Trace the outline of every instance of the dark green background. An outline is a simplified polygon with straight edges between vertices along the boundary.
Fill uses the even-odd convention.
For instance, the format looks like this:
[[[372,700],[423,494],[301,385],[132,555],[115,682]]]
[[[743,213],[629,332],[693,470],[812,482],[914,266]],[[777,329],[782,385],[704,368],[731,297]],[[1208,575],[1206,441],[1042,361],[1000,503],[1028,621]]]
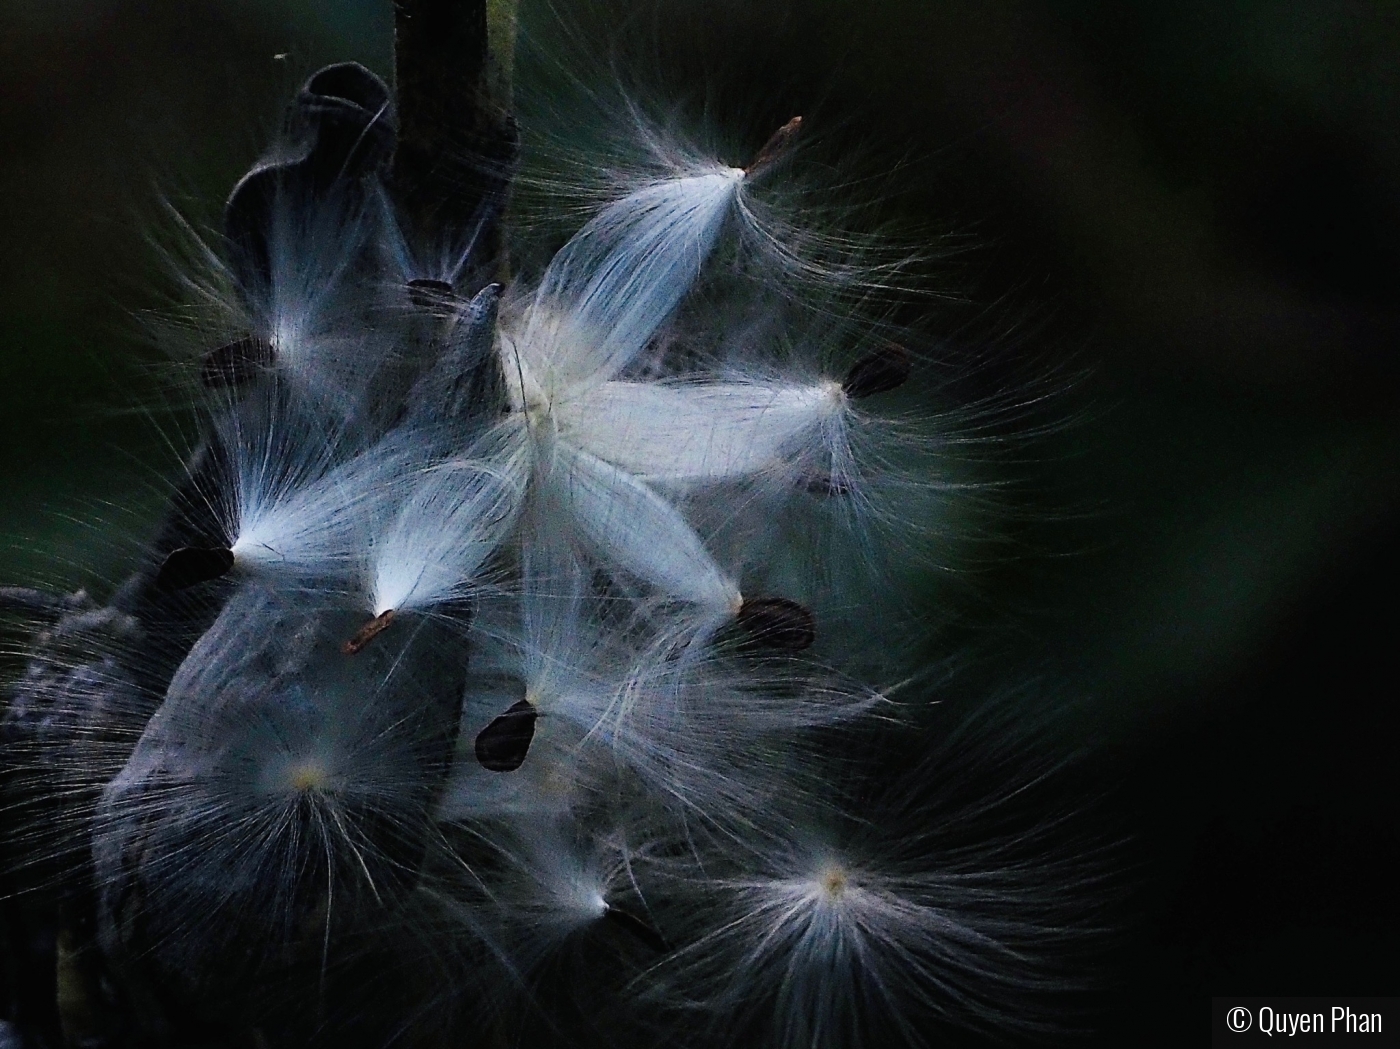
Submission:
[[[1400,517],[1400,4],[1310,0],[1178,0],[1172,3],[758,2],[631,6],[630,45],[662,79],[700,83],[716,111],[736,110],[753,126],[803,110],[836,141],[903,164],[888,210],[900,227],[952,233],[941,275],[962,299],[932,306],[922,323],[950,349],[986,363],[977,381],[1058,391],[1032,421],[1067,424],[1002,456],[1017,515],[997,525],[993,552],[928,599],[940,622],[939,651],[964,651],[970,679],[994,687],[1031,683],[1110,801],[1104,827],[1131,840],[1132,911],[1103,1013],[1104,1044],[1194,1044],[1211,994],[1397,994],[1395,874],[1399,840],[1394,742],[1397,558]],[[354,57],[387,74],[391,25],[389,2],[3,0],[0,24],[0,581],[99,588],[118,576],[153,523],[177,458],[161,436],[189,429],[159,381],[162,356],[142,338],[141,310],[161,305],[162,195],[205,222],[276,126],[282,102],[318,63]],[[577,48],[604,65],[607,10],[572,5]],[[522,89],[542,67],[522,62]]]

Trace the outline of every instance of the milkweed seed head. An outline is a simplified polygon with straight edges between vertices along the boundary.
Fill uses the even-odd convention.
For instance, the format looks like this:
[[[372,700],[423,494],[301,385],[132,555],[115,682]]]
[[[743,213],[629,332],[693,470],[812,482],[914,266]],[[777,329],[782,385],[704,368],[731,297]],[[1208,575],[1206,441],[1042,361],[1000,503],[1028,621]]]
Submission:
[[[489,1025],[506,1041],[570,1033],[683,1031],[687,1044],[824,1047],[924,1043],[924,1020],[983,1029],[1018,1026],[1009,998],[1052,987],[1057,933],[1042,903],[1057,891],[995,843],[944,848],[934,814],[846,784],[923,777],[922,762],[895,762],[872,738],[933,745],[910,651],[928,647],[903,568],[951,563],[944,524],[980,492],[962,412],[927,410],[928,342],[889,321],[899,265],[871,264],[873,240],[830,230],[796,190],[815,120],[794,117],[723,156],[629,102],[632,165],[607,155],[575,180],[519,173],[528,201],[516,228],[504,224],[515,147],[475,159],[489,176],[433,226],[394,168],[397,111],[377,76],[351,63],[317,72],[298,95],[283,140],[233,188],[220,237],[186,237],[190,388],[202,420],[200,438],[143,567],[109,607],[0,590],[39,630],[0,727],[21,771],[9,805],[24,816],[28,868],[82,889],[98,930],[92,947],[129,1000],[160,999],[162,1015],[250,1028],[280,1046],[345,1028],[331,985],[412,953],[392,979],[416,994],[399,1032],[433,1015],[464,1045]],[[541,202],[567,239],[534,246],[527,214]],[[268,1017],[316,1013],[301,1027]]]

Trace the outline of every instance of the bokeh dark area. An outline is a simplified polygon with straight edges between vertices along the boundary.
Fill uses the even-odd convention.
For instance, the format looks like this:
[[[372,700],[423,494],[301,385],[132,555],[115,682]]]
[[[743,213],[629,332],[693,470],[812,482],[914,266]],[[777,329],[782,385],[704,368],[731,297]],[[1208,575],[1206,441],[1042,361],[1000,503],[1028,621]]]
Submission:
[[[1400,548],[1400,6],[1308,0],[789,2],[754,1],[627,9],[655,65],[702,82],[717,114],[728,103],[757,125],[807,110],[813,127],[901,164],[890,206],[912,229],[948,232],[957,249],[941,267],[957,297],[927,307],[946,354],[984,361],[977,380],[1055,392],[1036,417],[1066,420],[1009,455],[1016,513],[993,556],[940,596],[938,649],[965,649],[963,691],[1040,682],[1057,729],[1099,791],[1105,833],[1127,841],[1115,860],[1134,887],[1094,1019],[1101,1045],[1204,1045],[1211,994],[1400,994],[1395,871],[1400,869],[1394,668]],[[3,0],[0,24],[0,582],[103,589],[151,530],[177,458],[161,437],[184,424],[158,389],[160,354],[142,339],[141,310],[160,305],[162,197],[212,224],[224,195],[276,126],[283,100],[316,64],[354,57],[387,74],[392,20],[389,1]],[[600,56],[619,9],[565,7],[578,36]]]

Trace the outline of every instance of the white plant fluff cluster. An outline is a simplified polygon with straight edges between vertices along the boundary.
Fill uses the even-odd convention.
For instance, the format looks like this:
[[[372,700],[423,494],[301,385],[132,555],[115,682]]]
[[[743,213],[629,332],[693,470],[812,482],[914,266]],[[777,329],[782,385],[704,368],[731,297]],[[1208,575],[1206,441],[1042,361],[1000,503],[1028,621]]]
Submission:
[[[837,623],[888,614],[860,603],[893,583],[878,574],[878,520],[915,512],[900,499],[934,480],[930,449],[886,403],[916,362],[856,312],[831,323],[831,289],[813,289],[824,267],[802,264],[801,212],[776,219],[766,195],[800,159],[796,118],[747,159],[701,157],[652,130],[653,161],[592,211],[536,275],[505,281],[481,244],[501,200],[483,203],[479,227],[445,231],[452,249],[416,253],[372,142],[391,118],[388,105],[361,104],[352,147],[329,179],[305,175],[316,149],[284,148],[247,177],[228,238],[185,281],[221,342],[199,362],[208,426],[145,586],[148,638],[165,618],[190,628],[155,686],[116,666],[117,730],[88,745],[106,756],[71,794],[89,793],[97,941],[113,966],[165,1016],[200,1010],[264,1028],[341,1031],[296,989],[301,969],[315,971],[310,1000],[335,981],[416,1001],[402,1023],[546,1043],[843,1046],[924,1042],[947,1028],[1034,1028],[1025,1000],[1056,988],[1050,948],[1065,938],[1053,905],[1055,868],[941,841],[921,804],[884,805],[845,787],[861,752],[878,766],[880,733],[900,732],[889,681],[852,681]],[[838,346],[773,330],[735,302],[800,312],[806,294],[821,301],[801,330],[840,327]],[[869,574],[864,589],[824,593],[830,556]],[[889,792],[916,797],[921,774],[901,769]],[[94,650],[129,642],[95,631]]]

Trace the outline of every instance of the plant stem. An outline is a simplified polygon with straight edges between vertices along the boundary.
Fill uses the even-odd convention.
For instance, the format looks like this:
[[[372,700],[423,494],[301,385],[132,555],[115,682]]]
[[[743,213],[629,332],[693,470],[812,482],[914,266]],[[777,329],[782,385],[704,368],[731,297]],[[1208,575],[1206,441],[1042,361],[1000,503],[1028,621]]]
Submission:
[[[502,209],[517,151],[517,134],[510,108],[517,0],[395,0],[395,72],[399,131],[391,178],[407,222],[418,244],[427,247],[455,231],[468,231],[487,219],[488,255],[499,255],[500,238],[492,220]]]

